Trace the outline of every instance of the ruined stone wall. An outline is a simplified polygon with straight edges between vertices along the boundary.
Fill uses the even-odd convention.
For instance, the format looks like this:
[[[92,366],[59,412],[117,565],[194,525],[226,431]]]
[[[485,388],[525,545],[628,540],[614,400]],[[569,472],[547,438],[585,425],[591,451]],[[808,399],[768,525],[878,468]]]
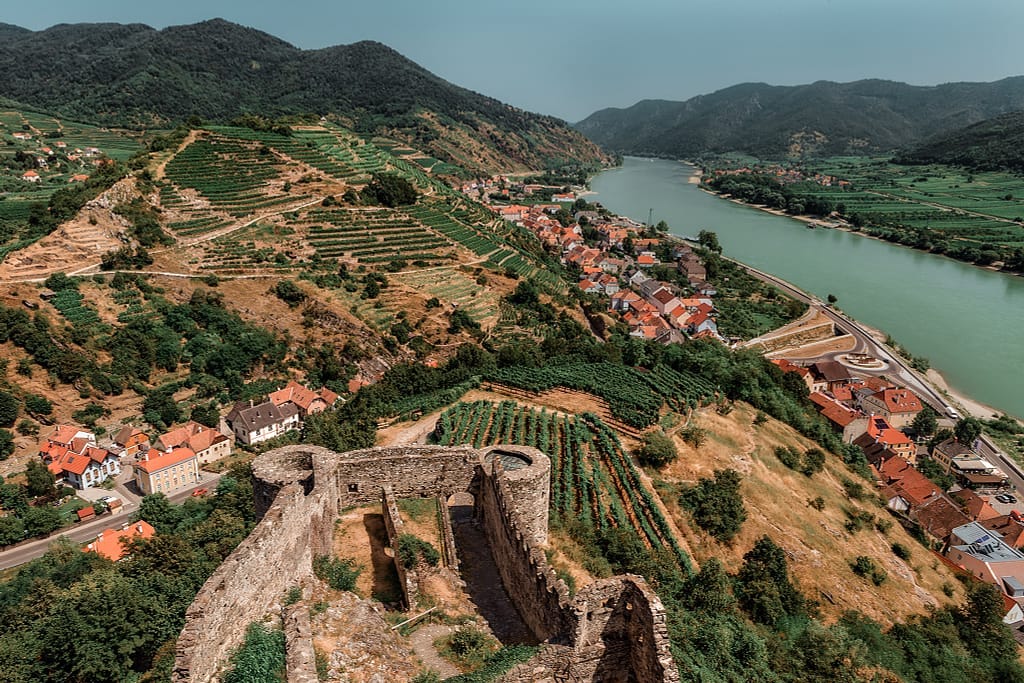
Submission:
[[[331,501],[321,496],[307,495],[300,484],[292,483],[281,487],[276,498],[252,533],[230,554],[203,586],[186,612],[185,625],[179,638],[172,681],[210,681],[230,652],[242,643],[246,629],[251,622],[261,620],[283,596],[288,589],[310,575],[313,553],[330,545],[337,508],[330,505]]]
[[[761,340],[758,345],[763,353],[767,353],[784,348],[801,346],[812,342],[826,340],[836,335],[834,323],[827,321],[814,326],[802,327],[788,333],[784,333]]]
[[[283,628],[285,636],[287,683],[318,683],[319,679],[316,667],[315,650],[313,645],[312,632],[308,607],[301,603],[285,607],[283,611]]]
[[[619,667],[640,683],[679,680],[669,658],[663,607],[640,577],[618,577],[594,584],[571,601],[564,583],[557,578],[545,559],[551,462],[542,452],[525,447],[503,446],[485,450],[423,446],[372,449],[340,454],[316,447],[289,446],[264,454],[253,460],[254,488],[261,519],[255,529],[207,581],[186,613],[186,623],[179,638],[173,680],[177,683],[211,681],[232,648],[241,643],[247,626],[271,611],[289,588],[312,576],[312,558],[332,550],[334,520],[343,507],[369,504],[382,500],[389,535],[397,539],[401,523],[395,500],[406,497],[433,497],[468,491],[474,494],[478,519],[488,539],[507,592],[536,638],[572,655],[560,668],[578,680],[604,676],[604,680],[627,680],[612,674]],[[285,611],[286,640],[289,644],[289,681],[309,681],[309,647],[301,619],[293,611]],[[506,469],[491,450],[521,455],[526,466]]]
[[[536,536],[547,533],[547,506],[539,510],[519,505],[513,496],[509,480],[513,479],[520,490],[532,482],[534,486],[549,488],[550,462],[547,457],[533,449],[534,462],[531,467],[507,472],[502,468],[500,459],[495,458],[482,478],[477,501],[477,514],[491,545],[492,552],[506,590],[526,624],[539,640],[563,641],[574,631],[568,589],[549,566],[541,546],[532,541]]]
[[[573,638],[574,652],[570,672],[574,679],[612,681],[679,681],[679,676],[671,655],[663,605],[641,576],[626,575],[595,582],[576,595],[573,605],[579,615],[577,628]]]
[[[480,458],[480,452],[471,448],[450,448],[438,446],[407,446],[403,447],[375,448],[350,452],[342,455],[334,454],[332,464],[323,463],[331,468],[336,481],[341,507],[375,504],[380,500],[382,486],[386,483],[392,486],[396,498],[437,497],[445,492],[466,491],[471,488]]]
[[[404,532],[404,526],[391,485],[384,485],[382,499],[382,513],[388,538],[388,544],[392,550],[394,563],[406,606],[410,610],[415,609],[418,603],[418,576],[414,568],[407,569],[399,556],[399,538]]]
[[[444,564],[453,571],[458,572],[460,565],[455,544],[454,532],[451,521],[451,517],[447,511],[446,496],[441,496],[437,501],[440,507],[440,526],[439,531],[441,535],[442,547],[442,556]]]

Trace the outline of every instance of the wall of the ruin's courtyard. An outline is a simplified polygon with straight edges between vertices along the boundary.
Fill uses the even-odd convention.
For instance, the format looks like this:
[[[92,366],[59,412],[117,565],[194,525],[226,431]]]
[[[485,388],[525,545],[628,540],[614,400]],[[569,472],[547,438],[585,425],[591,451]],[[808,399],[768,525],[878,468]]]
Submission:
[[[587,587],[574,601],[547,563],[542,546],[546,544],[550,465],[548,457],[535,449],[506,445],[485,450],[420,446],[371,449],[340,454],[316,447],[288,446],[262,455],[253,460],[254,489],[260,520],[255,529],[206,582],[186,614],[186,622],[178,642],[173,680],[177,683],[212,681],[231,650],[242,642],[246,628],[279,605],[286,591],[311,576],[312,557],[332,551],[334,522],[341,508],[383,502],[389,534],[396,538],[400,522],[395,501],[409,497],[443,497],[462,491],[474,494],[476,515],[487,537],[506,590],[525,621],[539,639],[568,646],[574,657],[564,665],[578,678],[587,678],[623,665],[634,672],[632,680],[645,682],[679,680],[669,658],[662,606],[640,577],[617,577]],[[299,651],[289,654],[297,681],[309,673],[302,625],[286,610],[286,625]],[[499,458],[486,458],[492,449],[520,455],[528,465],[506,471]],[[383,497],[385,485],[394,493]]]

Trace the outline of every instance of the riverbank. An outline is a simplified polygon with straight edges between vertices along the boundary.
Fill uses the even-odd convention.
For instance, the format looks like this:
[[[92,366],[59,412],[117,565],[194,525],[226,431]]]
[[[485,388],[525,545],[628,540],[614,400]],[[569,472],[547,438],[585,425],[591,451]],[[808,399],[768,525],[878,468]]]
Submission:
[[[947,255],[917,248],[896,242],[889,241],[863,231],[838,218],[825,218],[791,214],[784,211],[759,204],[752,204],[709,189],[700,185],[699,190],[710,196],[776,216],[786,218],[805,223],[808,228],[820,227],[826,229],[842,231],[859,237],[873,240],[896,247],[901,247],[915,252],[942,258],[971,267],[991,272],[1020,277],[1024,275],[995,265],[981,265],[971,262],[953,258]],[[688,178],[688,184],[699,184],[702,176],[698,173]],[[695,176],[698,180],[694,181]]]

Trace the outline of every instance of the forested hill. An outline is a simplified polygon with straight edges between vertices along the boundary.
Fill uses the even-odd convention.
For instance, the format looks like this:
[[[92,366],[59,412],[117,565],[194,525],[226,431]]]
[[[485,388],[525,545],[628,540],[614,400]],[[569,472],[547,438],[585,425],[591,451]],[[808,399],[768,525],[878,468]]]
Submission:
[[[302,50],[263,32],[216,19],[196,24],[171,27],[159,31],[141,24],[66,24],[35,32],[0,24],[0,96],[73,119],[120,125],[152,125],[196,115],[208,120],[228,120],[246,112],[271,117],[289,114],[337,115],[361,132],[398,132],[410,142],[448,158],[460,156],[454,146],[462,146],[465,157],[479,156],[484,162],[502,159],[535,168],[552,159],[576,157],[591,162],[600,154],[595,146],[558,119],[529,113],[447,82],[380,43],[364,42],[315,50]]]
[[[1024,112],[1012,112],[960,129],[934,137],[923,144],[898,156],[899,163],[914,164],[944,163],[979,170],[1010,170],[1024,173]]]
[[[864,80],[850,83],[820,82],[796,86],[774,86],[761,83],[742,84],[680,102],[647,99],[625,109],[603,109],[574,126],[605,149],[627,153],[683,157],[708,153],[738,151],[765,158],[822,154],[826,155],[886,152],[915,144],[941,132],[957,129],[1009,111],[1024,109],[1024,77],[1014,77],[991,83],[953,83],[929,87],[879,80]]]

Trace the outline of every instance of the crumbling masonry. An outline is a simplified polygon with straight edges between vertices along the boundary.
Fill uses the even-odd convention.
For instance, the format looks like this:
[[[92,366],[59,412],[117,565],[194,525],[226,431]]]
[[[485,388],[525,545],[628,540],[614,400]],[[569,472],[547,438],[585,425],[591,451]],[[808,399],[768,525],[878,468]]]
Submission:
[[[312,557],[330,553],[335,520],[345,507],[380,503],[386,486],[389,498],[440,497],[466,492],[474,496],[476,518],[487,537],[508,595],[537,639],[545,643],[537,657],[504,676],[505,681],[531,680],[541,668],[556,680],[622,682],[678,681],[678,675],[670,655],[663,606],[641,577],[626,575],[595,582],[571,598],[565,585],[547,564],[543,549],[547,541],[550,461],[540,450],[518,446],[498,446],[486,449],[410,446],[371,449],[340,454],[313,446],[288,446],[261,455],[253,461],[257,513],[260,521],[246,540],[227,558],[201,589],[186,614],[186,622],[178,641],[173,679],[177,683],[214,681],[229,652],[242,642],[247,625],[270,612],[289,588],[312,576]],[[289,681],[315,681],[308,627],[296,614],[285,619]]]

